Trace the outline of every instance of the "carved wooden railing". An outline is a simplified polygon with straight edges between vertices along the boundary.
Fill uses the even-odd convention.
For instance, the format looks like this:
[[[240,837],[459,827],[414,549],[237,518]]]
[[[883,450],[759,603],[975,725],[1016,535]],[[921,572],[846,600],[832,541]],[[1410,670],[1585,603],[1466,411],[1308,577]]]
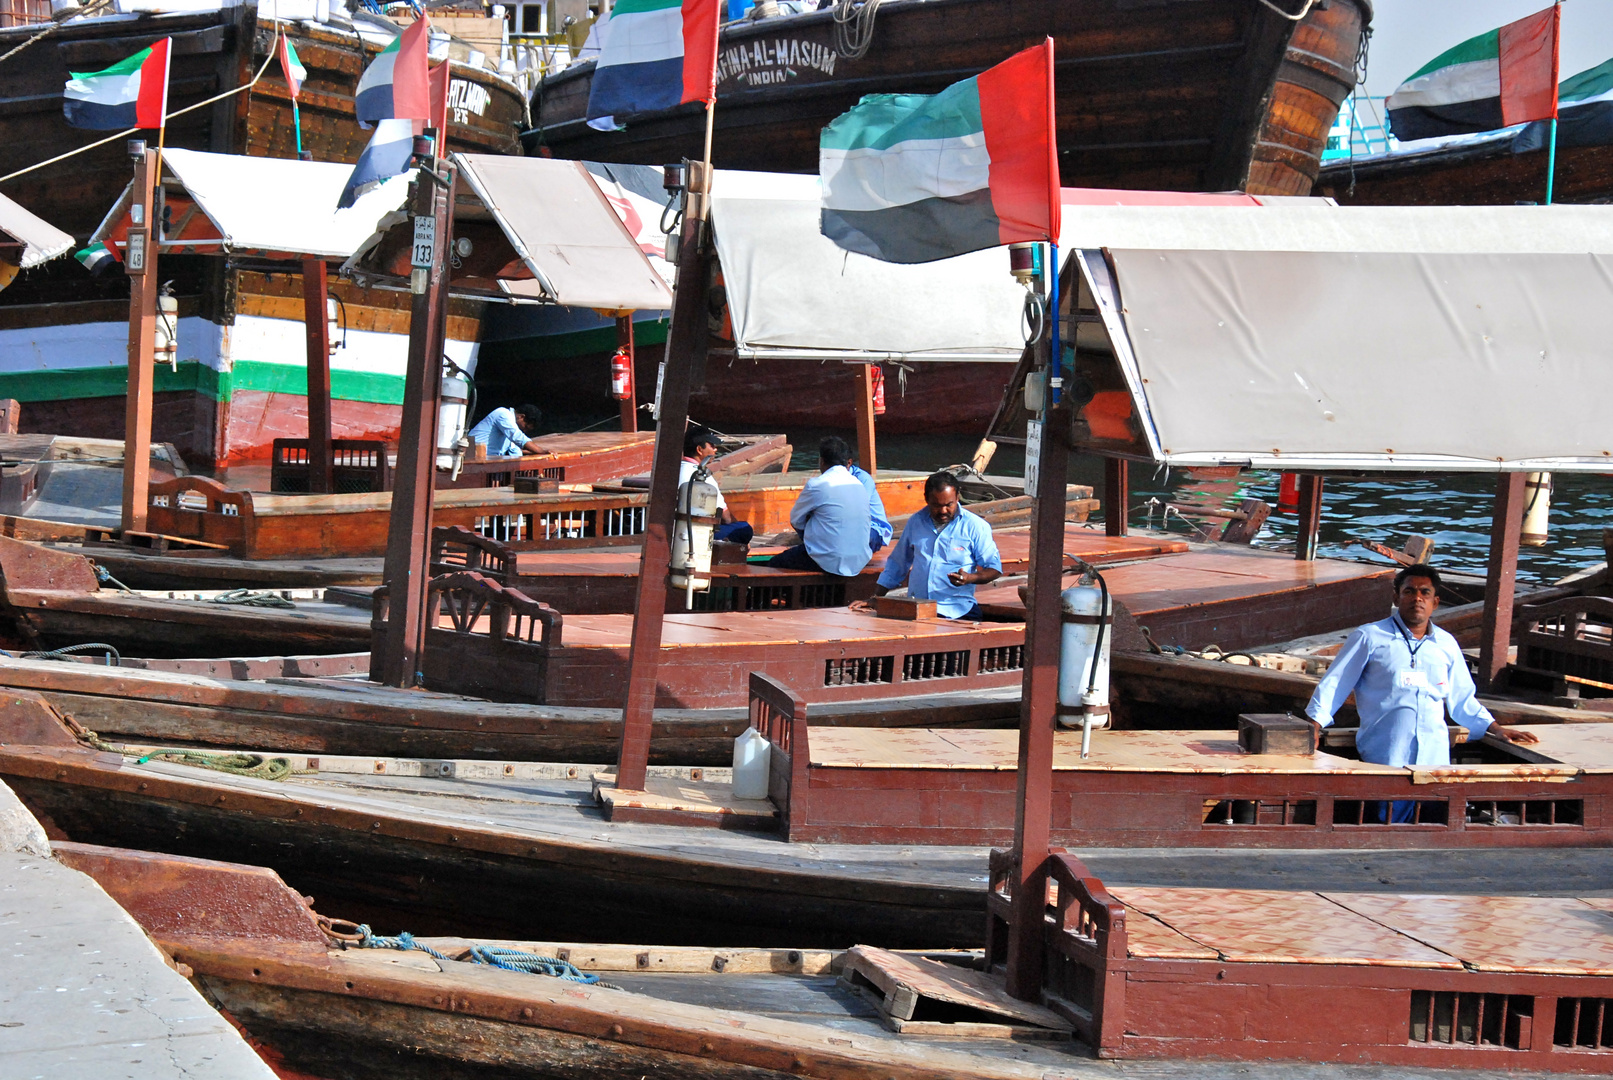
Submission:
[[[1613,691],[1613,599],[1596,596],[1573,596],[1519,608],[1517,614],[1519,624],[1517,668],[1562,679],[1572,684],[1590,686],[1602,691]]]
[[[338,493],[384,492],[392,490],[392,473],[384,441],[333,439],[331,443],[332,491]],[[279,494],[302,494],[310,492],[310,441],[305,438],[283,438],[272,441],[270,491]]]
[[[750,726],[761,732],[771,743],[769,795],[778,811],[788,839],[791,832],[804,826],[807,818],[809,748],[808,741],[807,705],[801,697],[779,682],[761,673],[751,672],[749,678]]]
[[[1070,1021],[1080,1036],[1101,1056],[1120,1043],[1124,1013],[1124,962],[1127,957],[1126,909],[1080,861],[1060,848],[1051,848],[1039,878],[1045,890],[1042,1003]],[[1011,851],[993,850],[989,855],[988,874],[986,959],[988,966],[1000,970],[1007,960],[1014,883],[1019,863]]]
[[[229,546],[232,554],[241,554],[251,526],[252,498],[249,492],[232,490],[212,479],[198,476],[184,476],[150,484],[148,495],[147,529],[151,532]]]
[[[439,616],[447,614],[453,631],[460,634],[481,633],[476,624],[484,615],[487,619],[485,634],[492,640],[538,645],[547,651],[560,646],[563,621],[561,614],[545,604],[527,597],[524,593],[477,572],[467,571],[434,577],[428,585],[426,616],[428,627],[438,628]]]
[[[485,536],[462,525],[444,527],[439,526],[432,529],[431,570],[434,575],[471,571],[485,574],[508,585],[513,571],[513,553],[507,544]]]

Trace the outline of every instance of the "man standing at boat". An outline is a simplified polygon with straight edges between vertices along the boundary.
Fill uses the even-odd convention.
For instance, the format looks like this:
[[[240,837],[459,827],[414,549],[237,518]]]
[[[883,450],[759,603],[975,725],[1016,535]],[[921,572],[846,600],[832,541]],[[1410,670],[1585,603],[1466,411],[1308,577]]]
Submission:
[[[1539,741],[1532,733],[1504,728],[1480,703],[1460,647],[1452,635],[1432,623],[1440,580],[1437,570],[1422,563],[1402,569],[1394,579],[1396,609],[1389,618],[1354,629],[1311,697],[1306,714],[1321,728],[1332,724],[1336,712],[1353,692],[1360,723],[1355,745],[1362,761],[1397,767],[1439,767],[1451,764],[1446,714],[1468,730],[1470,740],[1491,734],[1509,743],[1528,744]],[[1416,805],[1410,801],[1395,801],[1392,818],[1397,824],[1410,821]]]
[[[718,450],[716,434],[707,428],[695,425],[688,428],[685,435],[683,456],[681,460],[678,484],[680,488],[690,480],[701,463],[715,456]],[[714,540],[747,545],[753,537],[753,528],[748,522],[735,521],[721,492],[715,476],[708,476],[706,482],[718,489],[719,526],[714,535]]]
[[[975,586],[995,581],[1002,573],[1002,562],[989,523],[960,504],[956,478],[943,470],[931,475],[925,482],[926,509],[910,516],[878,579],[875,595],[883,595],[906,582],[910,598],[936,601],[938,615],[952,619],[979,619],[981,614],[975,599]]]
[[[518,406],[496,408],[470,430],[469,439],[486,447],[487,458],[514,457],[545,452],[532,437],[541,419],[541,413],[536,405],[523,404]]]
[[[852,456],[845,440],[831,435],[820,442],[820,474],[807,480],[791,511],[791,525],[801,536],[802,542],[774,556],[767,565],[790,569],[816,571],[847,577],[859,575],[871,559],[869,494],[861,481],[847,469]]]

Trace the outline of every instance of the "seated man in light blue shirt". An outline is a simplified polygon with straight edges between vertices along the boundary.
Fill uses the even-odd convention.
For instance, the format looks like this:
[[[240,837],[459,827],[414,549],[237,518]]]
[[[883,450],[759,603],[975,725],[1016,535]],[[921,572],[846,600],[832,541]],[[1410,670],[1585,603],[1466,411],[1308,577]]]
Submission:
[[[890,542],[894,532],[893,527],[887,516],[873,477],[859,466],[854,453],[847,468],[862,484],[867,492],[869,500],[870,524],[869,546],[872,552],[877,552]]]
[[[932,474],[925,483],[926,509],[910,516],[878,579],[875,595],[883,595],[907,582],[909,597],[936,601],[938,615],[952,619],[981,617],[974,595],[974,586],[989,583],[1002,575],[1002,562],[988,522],[960,505],[956,477],[945,471]]]
[[[1445,719],[1447,713],[1475,739],[1490,733],[1507,742],[1526,744],[1539,741],[1532,733],[1503,728],[1477,700],[1475,687],[1459,645],[1450,634],[1431,623],[1438,604],[1439,572],[1419,563],[1401,570],[1394,579],[1396,610],[1389,618],[1354,629],[1314,692],[1305,712],[1321,728],[1332,724],[1336,712],[1353,692],[1360,723],[1355,745],[1362,761],[1397,767],[1437,767],[1450,765],[1449,739]],[[1394,802],[1394,822],[1411,821],[1414,802]],[[1387,815],[1380,804],[1379,821]]]
[[[858,575],[870,562],[870,509],[866,488],[847,468],[851,454],[845,440],[830,435],[820,442],[820,475],[808,479],[790,514],[791,525],[801,536],[803,542],[773,557],[767,564],[788,569],[811,570],[848,577]]]
[[[514,407],[495,408],[469,431],[468,436],[471,441],[485,446],[488,458],[514,457],[529,453],[543,453],[542,448],[531,437],[539,425],[541,414],[537,406],[528,403]]]

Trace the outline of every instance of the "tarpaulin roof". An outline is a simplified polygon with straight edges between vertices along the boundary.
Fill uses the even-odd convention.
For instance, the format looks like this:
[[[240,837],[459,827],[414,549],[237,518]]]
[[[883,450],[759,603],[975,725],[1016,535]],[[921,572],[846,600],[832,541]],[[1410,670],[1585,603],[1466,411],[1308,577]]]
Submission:
[[[218,154],[176,148],[163,150],[162,163],[216,229],[221,251],[278,253],[329,258],[348,258],[376,231],[378,221],[406,201],[409,178],[393,177],[360,197],[352,207],[339,211],[336,206],[353,167],[347,164]],[[92,239],[106,241],[126,212],[131,192],[127,189],[97,231]],[[206,251],[206,241],[187,241],[187,245]]]
[[[1598,207],[1355,208],[1326,210],[1269,206],[1256,210],[1174,208],[1104,221],[1065,214],[1065,235],[1079,249],[1078,264],[1095,297],[1154,458],[1177,464],[1240,464],[1263,468],[1613,471],[1613,424],[1605,404],[1613,398],[1613,209]]]
[[[25,269],[50,260],[72,249],[74,245],[73,237],[46,222],[7,197],[0,195],[0,232],[23,245],[19,266]]]
[[[462,177],[491,214],[533,278],[499,281],[499,288],[512,297],[542,300],[568,306],[623,310],[657,310],[671,307],[670,292],[582,163],[540,158],[455,154],[453,160],[460,168]]]

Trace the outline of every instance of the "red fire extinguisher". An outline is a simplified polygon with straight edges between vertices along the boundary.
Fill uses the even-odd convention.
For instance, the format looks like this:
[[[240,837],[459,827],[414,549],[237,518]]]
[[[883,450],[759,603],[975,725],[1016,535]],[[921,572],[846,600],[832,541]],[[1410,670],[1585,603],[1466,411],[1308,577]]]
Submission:
[[[874,415],[882,415],[886,412],[885,389],[885,382],[882,369],[879,365],[870,365],[870,372],[872,380],[872,391],[873,411]]]
[[[1297,474],[1285,472],[1281,474],[1280,481],[1278,504],[1280,508],[1296,508],[1299,502],[1298,493],[1298,478]]]
[[[610,361],[611,393],[616,400],[627,400],[632,394],[632,368],[626,345],[617,349]]]

